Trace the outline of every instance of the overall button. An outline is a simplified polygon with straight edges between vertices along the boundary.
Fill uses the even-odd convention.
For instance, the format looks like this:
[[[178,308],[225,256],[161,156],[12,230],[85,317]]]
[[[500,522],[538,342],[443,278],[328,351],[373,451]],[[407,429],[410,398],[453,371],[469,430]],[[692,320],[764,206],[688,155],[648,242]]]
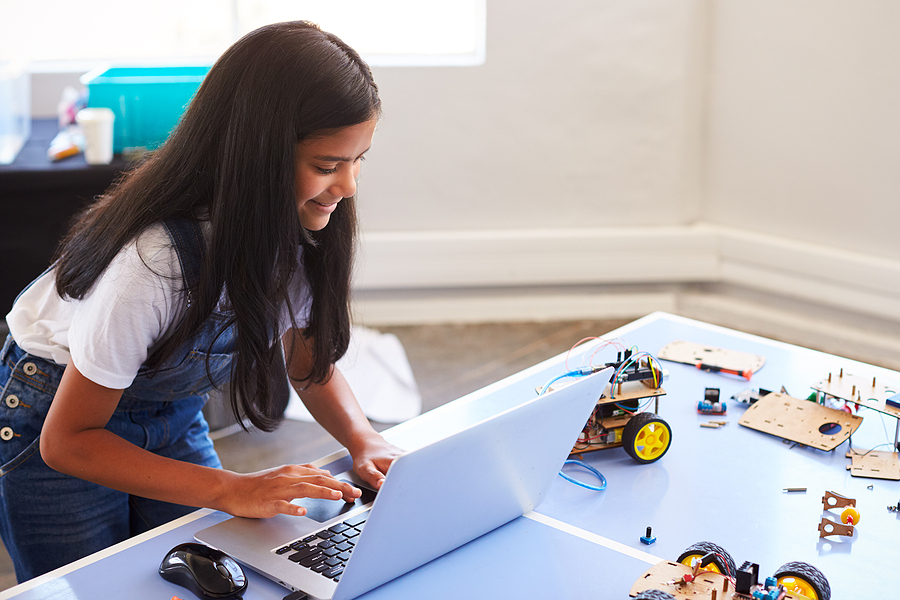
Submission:
[[[6,397],[5,402],[8,408],[13,409],[18,407],[20,403],[19,398],[15,395],[11,394]]]
[[[29,376],[33,375],[37,372],[37,368],[35,364],[31,362],[23,364],[23,372]]]
[[[11,440],[14,436],[14,430],[10,427],[3,427],[0,431],[0,440],[7,441]]]

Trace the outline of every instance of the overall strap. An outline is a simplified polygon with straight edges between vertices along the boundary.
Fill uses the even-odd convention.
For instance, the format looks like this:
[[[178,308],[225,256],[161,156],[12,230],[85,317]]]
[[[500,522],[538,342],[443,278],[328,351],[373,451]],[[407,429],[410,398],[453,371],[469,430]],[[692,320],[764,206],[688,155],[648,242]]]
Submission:
[[[192,293],[199,283],[206,250],[204,238],[198,220],[177,216],[164,220],[163,224],[172,240],[181,268],[187,294],[187,306],[191,305],[193,300]]]

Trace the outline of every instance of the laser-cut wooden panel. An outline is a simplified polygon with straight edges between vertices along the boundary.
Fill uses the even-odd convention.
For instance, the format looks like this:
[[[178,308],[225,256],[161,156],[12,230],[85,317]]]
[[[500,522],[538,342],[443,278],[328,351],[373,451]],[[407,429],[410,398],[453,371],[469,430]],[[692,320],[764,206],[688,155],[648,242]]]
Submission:
[[[822,450],[831,451],[849,438],[862,422],[862,417],[838,410],[825,407],[811,401],[795,398],[783,393],[769,393],[747,409],[739,422],[743,426]],[[841,430],[834,433],[822,433],[819,428],[832,423],[839,425]]]

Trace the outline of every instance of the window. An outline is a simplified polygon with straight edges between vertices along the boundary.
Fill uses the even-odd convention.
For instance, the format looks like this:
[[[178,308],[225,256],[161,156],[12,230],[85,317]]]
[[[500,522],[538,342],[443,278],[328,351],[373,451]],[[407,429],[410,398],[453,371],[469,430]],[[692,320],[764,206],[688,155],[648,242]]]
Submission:
[[[127,0],[40,1],[0,0],[0,61],[22,59],[32,61],[33,70],[52,70],[64,65],[90,67],[99,62],[138,64],[210,63],[240,36],[266,23],[302,18],[318,23],[323,29],[334,32],[356,49],[373,65],[476,65],[484,62],[486,0],[154,0],[150,3]]]

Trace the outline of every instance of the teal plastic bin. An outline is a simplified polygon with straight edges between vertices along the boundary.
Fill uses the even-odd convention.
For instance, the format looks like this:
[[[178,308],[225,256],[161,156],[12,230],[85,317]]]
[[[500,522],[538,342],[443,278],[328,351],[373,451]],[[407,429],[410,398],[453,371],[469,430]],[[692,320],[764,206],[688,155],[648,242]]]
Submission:
[[[117,154],[128,148],[140,148],[155,149],[163,143],[177,124],[210,68],[209,66],[180,66],[176,67],[118,67],[97,69],[82,76],[80,82],[88,88],[88,107],[109,107],[115,114],[113,148]]]

